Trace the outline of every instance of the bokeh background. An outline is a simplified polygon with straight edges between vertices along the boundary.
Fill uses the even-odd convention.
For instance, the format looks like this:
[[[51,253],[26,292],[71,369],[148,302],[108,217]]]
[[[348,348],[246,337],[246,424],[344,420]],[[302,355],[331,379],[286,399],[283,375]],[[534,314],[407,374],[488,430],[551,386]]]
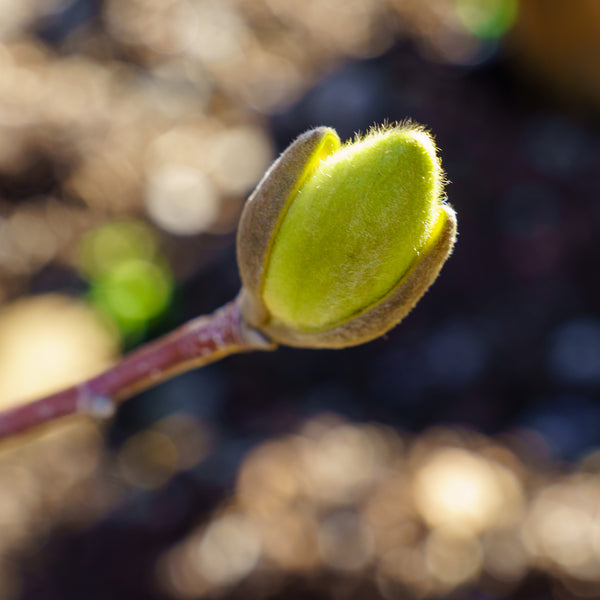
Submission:
[[[8,407],[75,382],[102,370],[125,352],[196,315],[212,311],[238,293],[234,232],[243,202],[270,162],[297,135],[313,125],[333,125],[344,139],[377,123],[413,118],[435,133],[450,182],[447,193],[459,216],[459,243],[437,282],[411,315],[384,339],[343,351],[290,350],[235,357],[180,377],[127,402],[107,426],[71,419],[0,447],[0,599],[255,599],[600,599],[600,4],[595,0],[23,0],[0,1],[0,406]]]

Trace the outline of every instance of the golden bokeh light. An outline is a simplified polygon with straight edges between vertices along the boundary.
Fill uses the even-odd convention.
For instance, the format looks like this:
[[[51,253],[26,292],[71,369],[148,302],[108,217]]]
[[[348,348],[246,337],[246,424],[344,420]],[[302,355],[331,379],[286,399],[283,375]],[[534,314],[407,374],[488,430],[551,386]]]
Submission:
[[[426,561],[426,556],[422,546],[409,546],[399,545],[381,555],[376,573],[378,587],[385,598],[391,600],[408,590],[410,594],[418,598],[426,596],[434,591],[436,587]]]
[[[522,509],[522,494],[517,480],[514,475],[500,465],[493,463],[462,448],[446,448],[437,451],[422,464],[415,475],[414,491],[416,504],[419,511],[431,526],[451,526],[466,533],[475,534],[486,528],[508,523],[517,519]]]
[[[262,446],[249,453],[241,468],[237,484],[237,493],[240,503],[249,514],[259,517],[268,516],[276,512],[282,512],[296,503],[301,491],[301,474],[296,463],[296,452],[300,438],[289,443],[273,442]]]
[[[485,571],[501,583],[510,584],[519,582],[526,573],[531,561],[531,558],[521,539],[521,528],[517,527],[498,529],[486,532],[483,537],[483,545],[485,561]]]
[[[215,512],[215,516],[161,556],[156,569],[164,587],[179,599],[224,594],[231,584],[249,576],[252,585],[275,590],[288,576],[313,578],[316,587],[323,572],[372,581],[384,598],[410,597],[427,598],[451,594],[460,589],[484,589],[501,596],[511,592],[535,569],[542,571],[579,596],[588,596],[600,580],[600,481],[595,474],[574,475],[561,478],[528,469],[511,448],[472,432],[438,428],[411,439],[382,426],[350,424],[330,414],[310,420],[298,433],[261,444],[248,454],[241,466],[234,495]]]
[[[200,233],[210,228],[219,216],[219,201],[217,191],[208,177],[202,171],[178,165],[165,165],[154,171],[148,179],[145,197],[146,208],[149,215],[156,224],[168,232],[177,235],[192,235]]]
[[[352,511],[338,511],[324,518],[321,524],[318,537],[319,550],[325,564],[334,568],[346,571],[352,571],[364,568],[372,557],[374,543],[372,531],[369,526],[360,515]]]
[[[372,432],[368,429],[362,429],[348,425],[340,425],[325,429],[314,442],[310,434],[302,448],[302,458],[306,493],[328,505],[345,504],[356,500],[380,475],[379,471],[383,466],[378,455],[379,448],[374,443]]]
[[[65,420],[35,434],[3,443],[0,449],[0,597],[7,600],[18,598],[21,576],[15,568],[15,556],[35,556],[44,545],[53,527],[60,525],[74,529],[83,527],[97,519],[116,503],[118,496],[109,484],[103,468],[106,457],[98,427],[90,421],[75,418]]]
[[[118,462],[120,474],[124,481],[133,486],[150,489],[161,486],[176,472],[178,458],[176,448],[169,438],[163,434],[153,431],[145,431],[134,435],[128,439],[119,453]]]
[[[557,483],[541,490],[530,506],[523,532],[523,542],[540,564],[553,563],[571,576],[600,583],[600,479],[596,476],[574,476],[570,481]]]
[[[263,132],[258,128],[246,127],[239,127],[230,129],[215,137],[208,159],[212,175],[222,191],[226,194],[238,195],[249,192],[255,185],[269,166],[273,157],[273,150],[270,142]]]
[[[203,1],[190,3],[192,15],[195,22],[195,31],[190,41],[189,52],[195,58],[214,67],[236,60],[243,60],[249,42],[252,36],[246,21],[240,11],[233,2],[214,0],[201,0]]]
[[[206,455],[209,447],[209,437],[203,425],[191,416],[180,414],[173,414],[157,422],[150,428],[130,436],[123,445],[117,455],[117,465],[120,478],[126,483],[134,488],[151,489],[162,486],[177,473],[193,467]]]
[[[0,314],[0,405],[7,406],[20,403],[78,382],[107,368],[118,356],[118,339],[86,302],[59,295],[46,295],[20,300],[5,308]]]
[[[461,585],[477,576],[482,564],[482,552],[478,540],[470,536],[464,536],[454,530],[441,527],[433,530],[428,536],[425,546],[426,565],[429,571],[442,588],[452,588]]]
[[[285,511],[278,512],[275,519],[266,515],[259,519],[254,519],[260,528],[263,544],[263,551],[265,559],[279,568],[293,572],[306,572],[317,567],[320,563],[320,557],[317,538],[319,532],[316,515],[309,510],[299,510],[291,507]]]
[[[251,571],[259,559],[261,547],[261,539],[259,531],[250,519],[242,515],[231,513],[223,516],[212,522],[205,531],[196,549],[195,557],[198,571],[205,579],[213,584],[222,585],[235,583]]]

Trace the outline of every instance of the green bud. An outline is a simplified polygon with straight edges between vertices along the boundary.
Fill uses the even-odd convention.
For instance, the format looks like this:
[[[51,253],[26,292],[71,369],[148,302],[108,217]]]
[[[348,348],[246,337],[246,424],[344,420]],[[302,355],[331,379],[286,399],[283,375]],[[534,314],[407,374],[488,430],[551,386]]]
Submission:
[[[242,215],[238,232],[238,261],[243,285],[239,300],[243,316],[249,325],[260,330],[274,341],[295,346],[320,347],[343,347],[363,343],[385,333],[405,316],[433,282],[452,248],[456,233],[456,213],[442,201],[444,177],[432,138],[419,126],[411,124],[373,131],[362,138],[342,146],[334,129],[320,127],[303,134],[274,163],[247,202]]]

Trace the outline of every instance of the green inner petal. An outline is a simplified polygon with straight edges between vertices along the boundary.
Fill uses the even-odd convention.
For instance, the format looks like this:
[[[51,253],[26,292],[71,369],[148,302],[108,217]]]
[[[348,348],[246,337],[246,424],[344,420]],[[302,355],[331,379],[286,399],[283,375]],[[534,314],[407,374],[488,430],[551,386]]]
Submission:
[[[362,312],[388,294],[417,259],[421,250],[426,246],[440,217],[441,207],[442,174],[432,141],[426,133],[418,129],[401,128],[369,135],[362,141],[348,145],[322,161],[300,188],[292,201],[273,242],[263,282],[263,299],[274,320],[299,330],[313,331],[331,328]]]

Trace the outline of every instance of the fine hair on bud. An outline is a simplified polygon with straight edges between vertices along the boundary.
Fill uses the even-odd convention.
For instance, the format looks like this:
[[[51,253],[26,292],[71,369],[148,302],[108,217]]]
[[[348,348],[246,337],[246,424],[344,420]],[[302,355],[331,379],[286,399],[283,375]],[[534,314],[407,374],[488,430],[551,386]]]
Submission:
[[[456,215],[444,199],[445,178],[433,138],[424,127],[409,121],[398,125],[373,128],[365,135],[342,144],[333,128],[320,127],[303,134],[292,143],[274,163],[249,199],[243,211],[238,234],[238,259],[243,286],[239,298],[243,318],[276,342],[296,346],[337,348],[363,343],[381,335],[395,325],[409,312],[435,279],[452,248],[456,237]]]

